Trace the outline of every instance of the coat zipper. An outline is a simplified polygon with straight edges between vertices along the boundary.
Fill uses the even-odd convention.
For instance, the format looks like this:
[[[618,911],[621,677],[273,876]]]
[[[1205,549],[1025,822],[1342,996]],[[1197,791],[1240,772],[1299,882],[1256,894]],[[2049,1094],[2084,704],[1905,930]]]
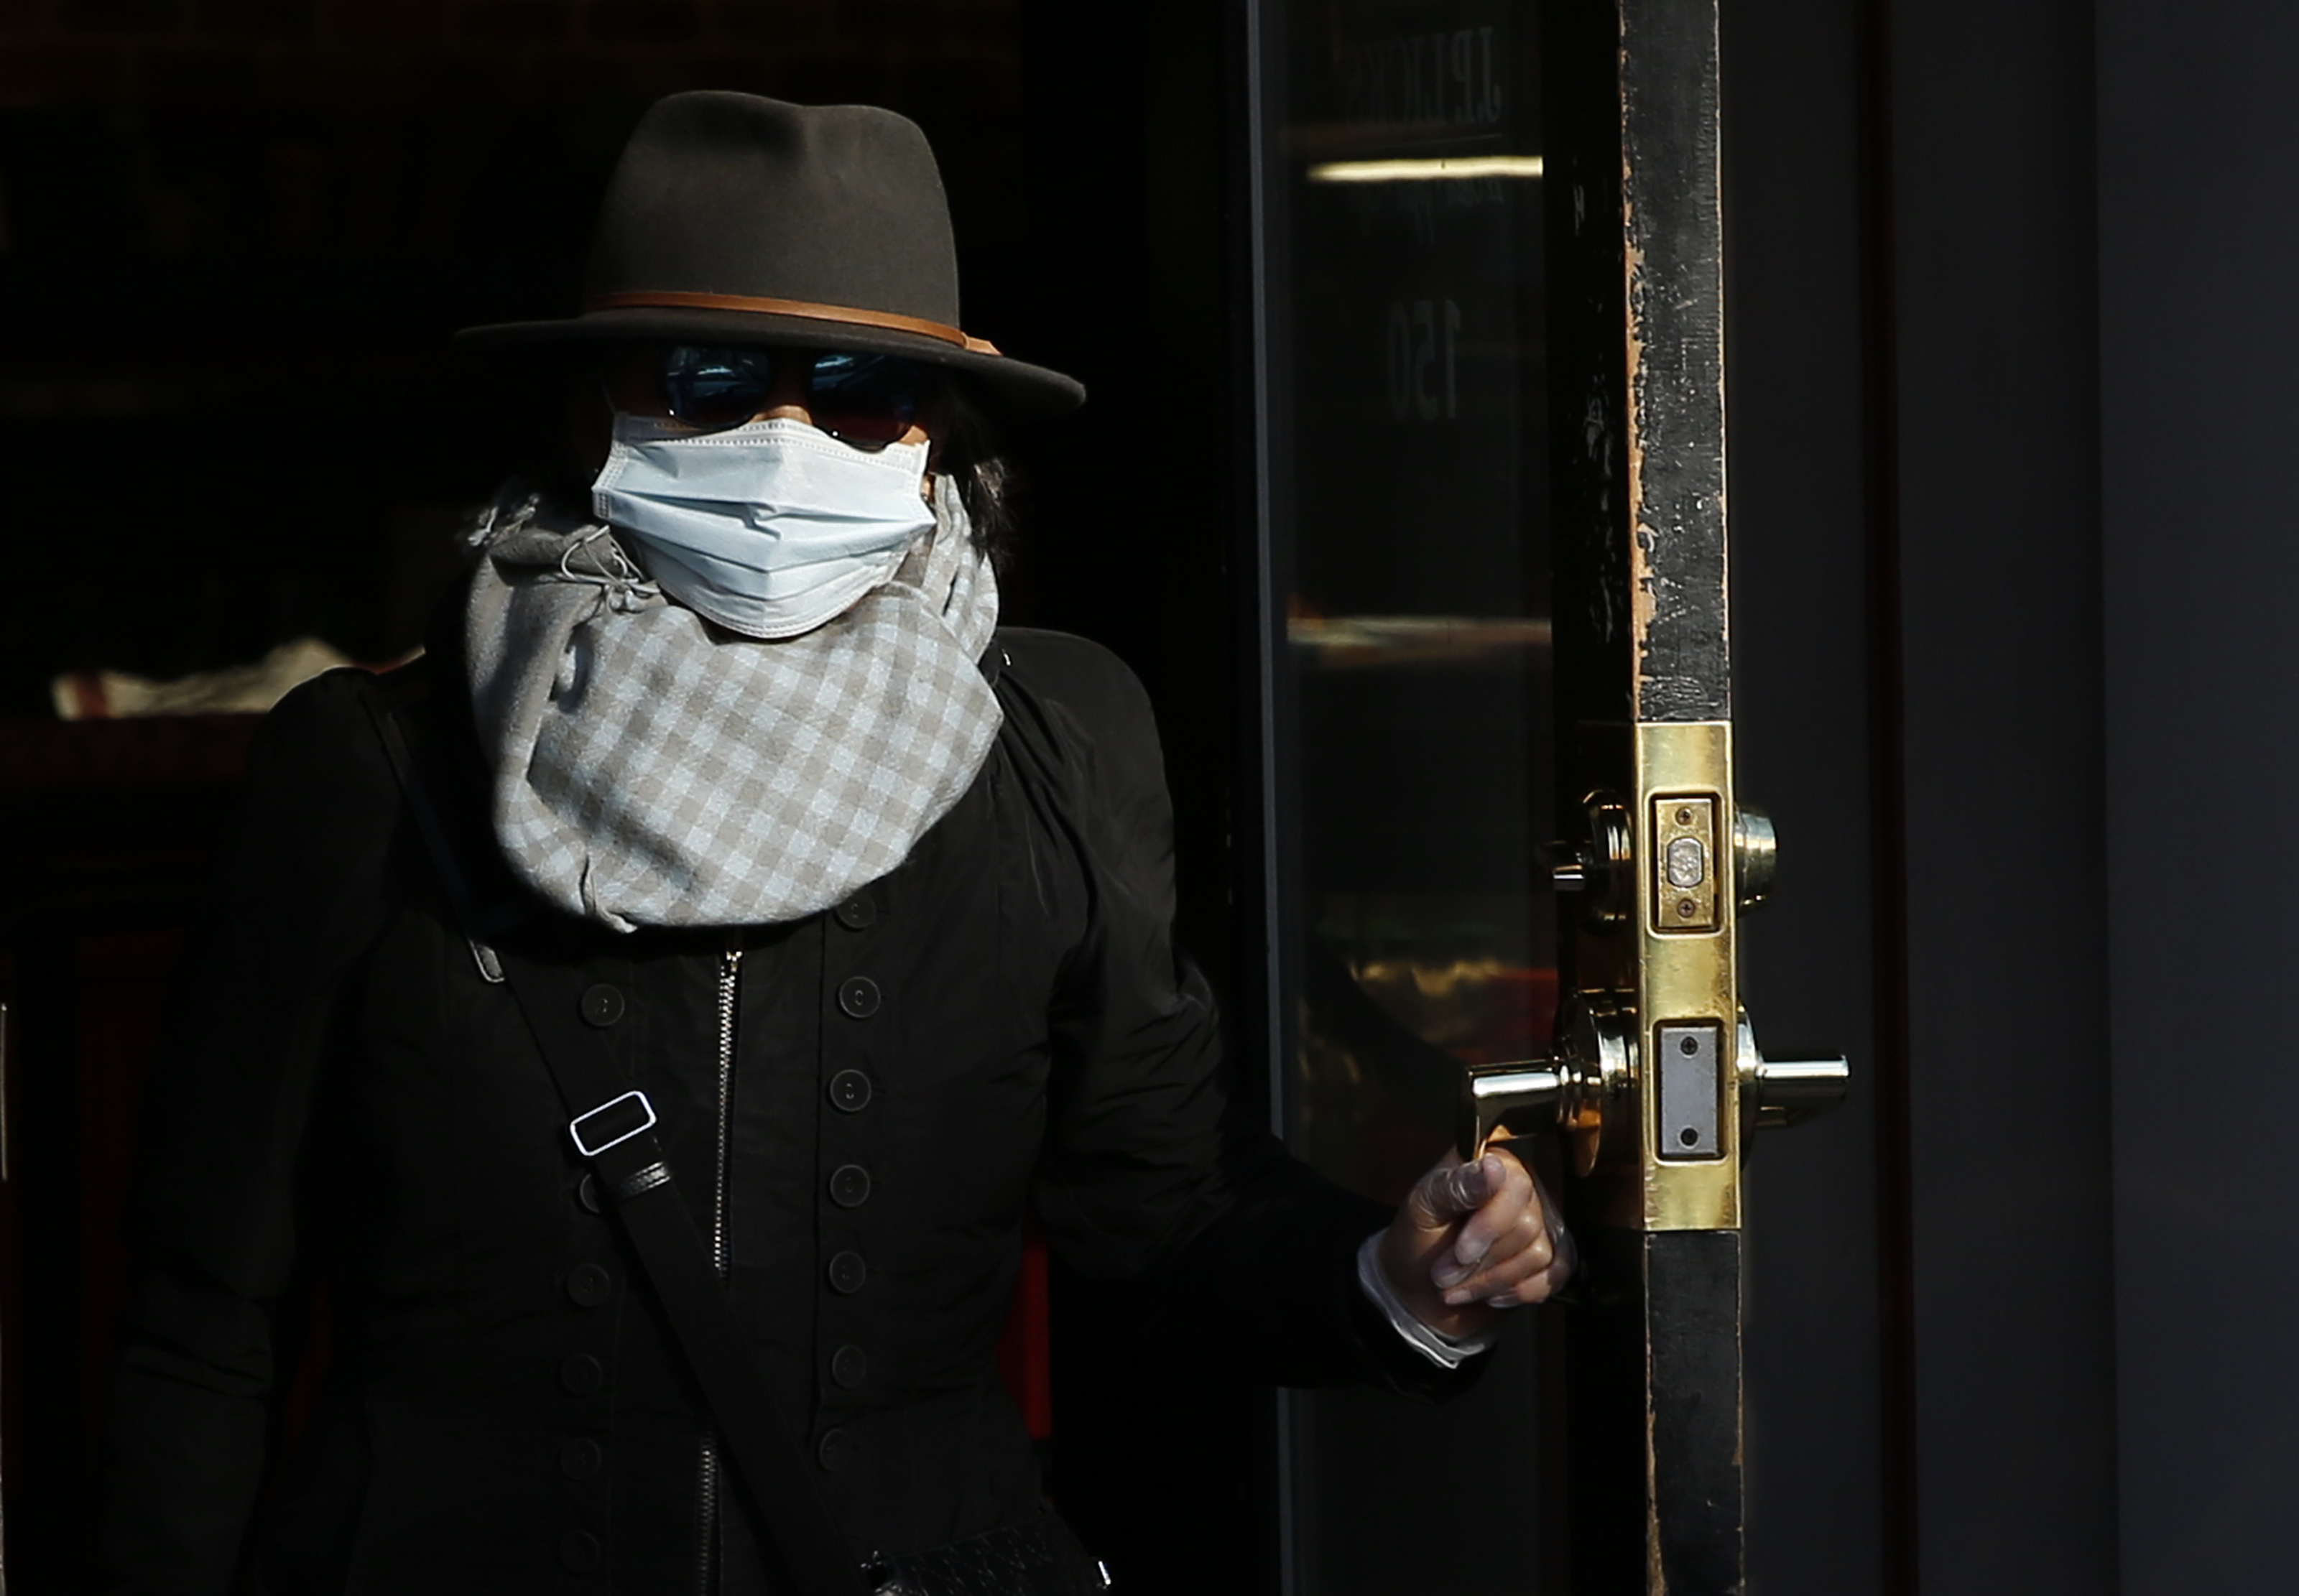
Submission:
[[[727,1219],[730,1172],[732,1097],[740,968],[743,948],[731,934],[720,961],[718,987],[717,1127],[715,1175],[710,1238],[713,1264],[722,1282],[729,1274]],[[699,1596],[711,1596],[715,1582],[717,1536],[722,1474],[716,1445],[715,1428],[706,1416],[700,1455],[699,1491],[701,1531],[697,1566]]]

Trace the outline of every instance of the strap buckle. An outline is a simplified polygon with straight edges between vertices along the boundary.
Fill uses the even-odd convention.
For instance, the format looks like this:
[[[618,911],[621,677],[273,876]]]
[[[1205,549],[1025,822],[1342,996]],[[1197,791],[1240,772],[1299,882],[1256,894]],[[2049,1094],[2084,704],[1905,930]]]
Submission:
[[[577,1149],[585,1158],[593,1158],[652,1129],[659,1121],[649,1099],[643,1091],[633,1089],[573,1119],[567,1129]],[[635,1113],[643,1117],[622,1129],[622,1121],[627,1121],[632,1114],[625,1113],[619,1121],[610,1121],[599,1129],[614,1133],[593,1145],[585,1141],[584,1129],[587,1122],[635,1103]]]

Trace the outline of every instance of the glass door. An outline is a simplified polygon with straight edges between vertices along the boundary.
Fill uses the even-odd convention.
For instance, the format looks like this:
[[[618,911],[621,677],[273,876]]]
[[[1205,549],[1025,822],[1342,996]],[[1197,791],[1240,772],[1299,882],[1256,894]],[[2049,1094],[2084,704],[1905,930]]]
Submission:
[[[1257,12],[1257,195],[1268,740],[1265,822],[1272,874],[1272,1050],[1281,1129],[1299,1153],[1339,1182],[1390,1202],[1451,1145],[1463,1065],[1523,1059],[1547,1051],[1557,1000],[1555,898],[1536,849],[1553,831],[1554,749],[1540,6],[1528,0],[1266,0]],[[1531,1512],[1540,1500],[1537,1325],[1517,1314],[1505,1352],[1471,1396],[1440,1409],[1363,1391],[1291,1394],[1282,1427],[1287,1588],[1324,1596],[1412,1591],[1427,1581],[1432,1532],[1444,1536],[1447,1584],[1531,1590]],[[1511,1532],[1453,1537],[1445,1526],[1504,1526]],[[1473,1451],[1479,1469],[1446,1465]]]
[[[1279,1130],[1319,1170],[1389,1201],[1443,1151],[1514,1133],[1556,1170],[1585,1262],[1579,1307],[1507,1315],[1506,1342],[1473,1393],[1440,1409],[1358,1393],[1294,1393],[1282,1405],[1280,1551],[1288,1596],[1369,1596],[1482,1584],[1590,1595],[1737,1596],[1743,1589],[1740,1167],[1747,1135],[1840,1101],[1843,1060],[1766,1061],[1738,1000],[1737,922],[1770,889],[1772,829],[1734,790],[1729,633],[1716,0],[1257,0],[1249,33],[1265,881],[1271,1086]]]

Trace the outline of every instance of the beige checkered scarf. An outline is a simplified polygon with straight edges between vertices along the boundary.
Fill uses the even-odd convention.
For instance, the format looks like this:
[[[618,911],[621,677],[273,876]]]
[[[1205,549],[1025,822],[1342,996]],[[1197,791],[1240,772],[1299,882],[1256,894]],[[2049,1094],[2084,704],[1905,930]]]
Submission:
[[[491,772],[493,829],[517,875],[554,906],[617,928],[753,924],[793,920],[834,905],[893,868],[972,784],[995,739],[1002,712],[976,664],[997,623],[997,591],[989,563],[974,546],[954,481],[935,481],[936,525],[886,583],[822,628],[783,641],[758,641],[718,630],[645,581],[602,525],[555,518],[535,497],[507,489],[469,533],[480,555],[465,621],[476,724]]]

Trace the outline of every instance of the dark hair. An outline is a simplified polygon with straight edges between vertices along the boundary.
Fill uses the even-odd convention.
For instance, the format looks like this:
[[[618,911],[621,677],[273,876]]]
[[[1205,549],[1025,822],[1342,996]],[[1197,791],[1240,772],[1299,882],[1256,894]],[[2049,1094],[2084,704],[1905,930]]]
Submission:
[[[938,468],[955,481],[971,526],[972,541],[1002,576],[1017,542],[1018,475],[1002,449],[992,418],[963,382],[950,377],[942,383],[938,403]]]

